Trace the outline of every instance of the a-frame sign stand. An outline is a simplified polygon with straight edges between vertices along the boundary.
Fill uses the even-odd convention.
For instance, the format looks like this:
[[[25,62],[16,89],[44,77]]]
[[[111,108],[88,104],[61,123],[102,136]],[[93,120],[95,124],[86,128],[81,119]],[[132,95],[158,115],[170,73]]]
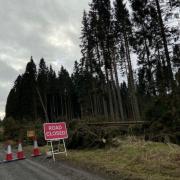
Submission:
[[[55,156],[56,154],[65,153],[66,157],[67,156],[67,152],[66,148],[65,139],[69,138],[68,137],[67,129],[66,127],[66,123],[64,122],[57,122],[55,123],[44,123],[43,128],[44,126],[44,135],[46,142],[47,140],[47,145],[51,147],[51,154],[53,158],[53,159],[55,163]],[[61,144],[63,145],[63,149],[65,150],[61,150]],[[55,141],[57,146],[55,148]]]
[[[67,152],[65,143],[64,139],[60,139],[60,140],[47,141],[47,145],[49,146],[50,144],[52,156],[53,158],[54,163],[55,161],[55,155],[58,154],[65,153],[66,157],[67,156]],[[60,149],[61,141],[62,141],[64,149],[64,151],[60,151]],[[58,146],[57,149],[54,148],[53,143],[54,142],[58,142]]]

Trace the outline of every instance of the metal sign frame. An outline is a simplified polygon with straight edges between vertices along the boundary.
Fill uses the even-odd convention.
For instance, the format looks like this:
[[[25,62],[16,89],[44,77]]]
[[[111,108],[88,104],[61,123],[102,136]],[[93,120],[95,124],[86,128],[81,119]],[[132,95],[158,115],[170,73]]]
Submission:
[[[47,143],[48,147],[50,143],[52,156],[53,158],[54,163],[55,161],[55,155],[58,154],[65,153],[67,157],[67,152],[65,143],[64,139],[61,139],[57,140],[53,140],[47,141]],[[58,142],[58,148],[56,151],[53,146],[53,142]],[[60,145],[62,140],[62,142],[64,147],[64,151],[60,151]]]
[[[66,123],[64,122],[60,122],[58,123],[45,123],[43,124],[44,132],[44,137],[47,142],[47,145],[51,147],[51,153],[54,161],[55,163],[55,155],[58,154],[65,153],[67,157],[67,152],[66,148],[65,139],[69,138],[68,137],[67,129],[66,127]],[[54,138],[50,139],[52,138],[47,139],[49,138],[46,138],[46,133],[45,129],[46,125],[58,124],[62,124],[63,123],[65,129],[66,135],[67,136],[62,137]],[[56,150],[55,149],[53,145],[53,142],[58,142],[58,146]],[[62,152],[60,148],[61,143],[62,141],[64,150]]]

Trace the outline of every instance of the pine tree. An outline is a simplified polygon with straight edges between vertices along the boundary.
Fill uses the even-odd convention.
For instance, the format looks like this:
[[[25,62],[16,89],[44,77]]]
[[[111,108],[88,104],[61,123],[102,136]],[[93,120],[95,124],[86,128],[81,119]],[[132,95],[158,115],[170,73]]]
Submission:
[[[16,114],[18,109],[17,108],[17,103],[16,105],[17,100],[17,96],[15,92],[15,89],[11,89],[8,96],[6,104],[6,109],[5,107],[6,114],[5,118],[11,117],[16,118],[17,118],[17,114]]]
[[[72,95],[72,83],[71,79],[67,70],[62,66],[58,74],[58,85],[59,89],[58,90],[60,94],[61,102],[61,113],[63,117],[63,115],[67,118],[65,119],[71,120],[72,118],[72,105],[71,101]]]
[[[36,66],[34,62],[32,56],[29,63],[28,61],[25,72],[22,77],[22,88],[21,101],[20,106],[22,111],[21,114],[23,120],[23,118],[27,119],[36,120],[37,118],[37,112],[36,95],[36,88],[35,90],[36,85],[36,81],[37,75]]]
[[[127,76],[128,80],[128,84],[131,98],[132,104],[133,114],[134,114],[133,116],[136,121],[140,120],[140,116],[139,107],[136,95],[135,85],[133,71],[131,62],[130,47],[130,41],[132,34],[132,26],[129,18],[129,14],[122,0],[116,0],[114,3],[114,13],[116,26],[116,30],[117,40],[121,43],[125,53],[125,66],[127,67],[126,71],[128,72]]]
[[[56,73],[53,69],[51,65],[50,66],[48,72],[48,83],[47,98],[47,104],[48,114],[50,121],[55,121],[55,120],[57,117],[55,104],[54,100],[57,92],[58,91],[57,84],[58,83],[57,80]]]
[[[96,77],[96,86],[100,87],[99,88],[95,87],[93,88],[94,93],[93,97],[95,104],[95,115],[97,111],[101,112],[105,119],[108,118],[108,103],[106,85],[105,75],[103,71],[104,62],[103,61],[102,52],[98,36],[98,33],[100,24],[98,16],[98,12],[95,7],[95,2],[92,2],[90,5],[89,18],[89,23],[91,35],[91,43],[93,47],[93,52],[94,62],[93,60],[94,73]],[[100,109],[101,103],[103,108],[101,108]],[[97,99],[102,99],[102,103],[100,100]],[[95,86],[94,83],[93,86]]]
[[[36,88],[38,96],[39,96],[38,100],[37,104],[38,103],[37,107],[38,109],[38,114],[42,119],[46,119],[46,121],[48,121],[47,112],[47,97],[48,81],[48,67],[47,67],[45,62],[43,58],[40,61],[39,66],[37,78],[37,86]]]
[[[155,86],[155,80],[153,74],[154,70],[155,71],[153,67],[156,66],[156,58],[153,53],[157,51],[155,49],[154,51],[155,44],[160,42],[156,42],[157,37],[154,41],[153,37],[154,37],[153,33],[157,35],[158,34],[157,27],[157,21],[154,16],[152,18],[151,13],[154,8],[148,1],[138,0],[131,0],[132,7],[133,13],[133,22],[135,27],[134,34],[135,34],[134,39],[134,48],[136,52],[138,55],[138,63],[141,67],[142,71],[144,71],[144,73],[140,75],[142,76],[143,75],[145,86],[146,94],[150,96],[155,95],[156,95]]]
[[[171,61],[169,53],[167,40],[165,31],[164,24],[162,19],[162,15],[160,7],[159,0],[155,0],[157,9],[158,19],[161,32],[161,37],[163,42],[165,54],[167,66],[167,74],[165,74],[169,77],[168,78],[170,81],[171,88],[175,87],[174,86],[174,81],[172,69]]]

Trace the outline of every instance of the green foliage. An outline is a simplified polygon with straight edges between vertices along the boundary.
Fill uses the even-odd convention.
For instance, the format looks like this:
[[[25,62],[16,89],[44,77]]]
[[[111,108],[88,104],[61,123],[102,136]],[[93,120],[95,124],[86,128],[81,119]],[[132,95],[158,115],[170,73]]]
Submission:
[[[12,118],[13,117],[7,117],[9,118],[5,118],[3,122],[4,134],[4,139],[8,140],[9,139],[14,140],[18,140],[20,137],[20,132],[19,134],[20,130],[20,126],[19,122]]]
[[[146,118],[149,122],[149,123],[146,128],[146,134],[148,138],[159,141],[172,141],[176,143],[180,143],[180,101],[171,95],[169,95],[169,96],[161,98],[156,98],[154,101],[154,102],[147,112],[146,114]]]
[[[34,128],[36,136],[38,140],[38,145],[41,146],[46,144],[46,142],[44,138],[44,134],[43,125],[42,121],[38,120],[34,123]]]
[[[69,137],[67,140],[67,147],[73,149],[92,148],[103,148],[110,145],[112,139],[117,136],[122,135],[126,132],[125,131],[119,128],[110,128],[91,126],[87,125],[86,123],[74,121],[69,124],[68,131]]]
[[[163,24],[160,20],[161,12],[157,10],[157,5],[151,1],[143,0],[131,0],[132,10],[132,18],[130,18],[129,11],[124,0],[115,0],[113,6],[110,0],[93,0],[90,4],[89,12],[84,12],[82,21],[81,38],[81,46],[82,57],[79,63],[75,61],[73,74],[71,76],[62,65],[57,74],[51,65],[47,67],[44,58],[40,60],[38,71],[32,57],[28,63],[24,73],[18,76],[8,96],[6,107],[6,117],[3,123],[6,139],[12,138],[13,139],[24,138],[29,127],[37,131],[37,135],[42,143],[44,143],[42,128],[42,123],[45,122],[69,121],[73,119],[84,119],[84,121],[138,120],[143,119],[149,122],[144,129],[132,128],[134,133],[139,134],[146,132],[147,137],[151,139],[164,141],[167,140],[175,142],[179,142],[180,92],[180,78],[179,47],[177,44],[173,49],[173,55],[170,60],[167,46],[168,38],[172,38],[171,32],[167,29],[163,29]],[[116,134],[116,131],[109,129],[87,127],[84,123],[79,123],[75,126],[70,123],[70,132],[69,147],[84,147],[105,146],[102,142],[103,138],[110,138],[109,134]],[[131,60],[131,56],[133,49],[138,58],[138,70],[137,79],[135,78]],[[127,82],[120,84],[120,80],[124,79],[125,74],[127,78]],[[176,72],[169,72],[174,65],[177,70]],[[171,74],[175,75],[173,81]],[[139,113],[140,108],[141,118]]]
[[[43,125],[41,120],[37,120],[36,122],[32,123],[32,120],[23,119],[23,121],[19,122],[19,120],[15,120],[14,118],[10,117],[6,118],[5,118],[3,122],[4,133],[2,137],[0,135],[0,138],[3,138],[3,140],[12,140],[16,141],[20,140],[31,141],[33,140],[27,137],[27,131],[32,130],[36,131],[35,132],[35,134],[38,140],[39,145],[44,145],[46,143],[44,139]]]

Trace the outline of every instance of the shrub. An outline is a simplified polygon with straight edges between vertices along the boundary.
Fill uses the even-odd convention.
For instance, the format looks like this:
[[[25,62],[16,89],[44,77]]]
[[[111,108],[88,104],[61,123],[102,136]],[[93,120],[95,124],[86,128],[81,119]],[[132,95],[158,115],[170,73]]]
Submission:
[[[17,121],[11,117],[7,117],[9,118],[5,118],[3,122],[4,132],[4,136],[5,140],[10,139],[15,140],[19,139],[20,134],[19,133],[20,129],[20,125],[19,125],[18,121]]]
[[[155,100],[152,106],[146,113],[146,119],[148,120],[149,124],[145,127],[146,133],[146,137],[149,139],[157,141],[161,141],[165,142],[166,141],[170,141],[176,143],[180,143],[180,102],[178,102],[178,100],[170,96],[167,97],[162,99],[160,97]]]
[[[120,128],[109,128],[93,126],[89,126],[85,123],[80,121],[73,121],[75,122],[70,122],[68,130],[69,137],[67,141],[67,147],[70,148],[74,149],[81,148],[103,148],[108,145],[112,138],[113,138],[125,132],[123,131],[121,131]]]

